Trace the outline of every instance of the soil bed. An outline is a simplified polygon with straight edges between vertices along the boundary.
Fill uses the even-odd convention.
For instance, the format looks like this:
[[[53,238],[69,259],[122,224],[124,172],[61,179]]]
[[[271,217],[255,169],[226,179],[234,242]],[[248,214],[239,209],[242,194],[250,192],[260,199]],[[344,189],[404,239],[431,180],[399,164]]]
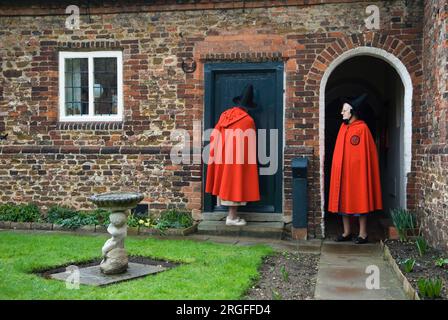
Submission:
[[[420,256],[414,242],[401,242],[397,240],[386,240],[385,243],[388,247],[392,256],[396,262],[403,274],[408,280],[410,282],[414,289],[418,291],[418,287],[417,283],[420,278],[434,278],[438,277],[442,279],[443,283],[443,286],[440,299],[448,299],[448,266],[441,267],[435,266],[435,261],[440,258],[448,258],[448,254],[442,252],[433,248],[429,247],[426,253],[422,256]],[[406,273],[401,262],[409,258],[415,259],[416,263],[412,272]],[[420,299],[425,299],[421,296],[420,294]]]
[[[318,269],[319,255],[313,254],[297,253],[283,252],[265,258],[259,271],[260,275],[259,281],[249,290],[245,298],[248,300],[307,300],[314,299],[314,293]]]

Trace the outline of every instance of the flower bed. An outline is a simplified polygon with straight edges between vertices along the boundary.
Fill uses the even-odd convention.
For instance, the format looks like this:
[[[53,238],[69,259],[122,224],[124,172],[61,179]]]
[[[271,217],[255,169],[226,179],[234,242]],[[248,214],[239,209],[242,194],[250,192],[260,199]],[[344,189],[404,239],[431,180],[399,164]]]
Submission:
[[[109,211],[100,209],[89,211],[78,211],[70,208],[58,206],[51,207],[44,216],[35,204],[22,204],[18,205],[10,204],[2,204],[0,207],[0,229],[44,230],[70,230],[78,232],[91,232],[106,233],[109,222]],[[128,217],[128,235],[187,235],[196,232],[197,226],[188,212],[180,212],[176,210],[169,210],[162,213],[159,218],[147,217],[141,218],[137,217],[132,214]]]
[[[448,299],[448,263],[442,263],[448,256],[448,254],[440,251],[428,246],[423,253],[419,251],[415,241],[409,241],[387,240],[383,243],[387,248],[395,262],[397,266],[412,288],[408,288],[406,291],[411,292],[414,290],[418,293],[418,297],[422,299],[431,299],[422,292],[419,282],[422,279],[440,279],[442,283],[442,287],[440,297],[435,297],[432,299]]]

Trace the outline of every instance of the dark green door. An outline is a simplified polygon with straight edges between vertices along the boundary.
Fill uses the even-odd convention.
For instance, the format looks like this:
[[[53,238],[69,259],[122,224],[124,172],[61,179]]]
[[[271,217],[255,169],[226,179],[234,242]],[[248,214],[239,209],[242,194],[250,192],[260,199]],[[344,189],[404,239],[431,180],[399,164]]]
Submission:
[[[222,112],[233,106],[232,98],[241,94],[243,88],[248,84],[252,84],[254,88],[254,100],[258,107],[249,111],[255,122],[257,129],[266,129],[266,155],[272,159],[274,151],[276,158],[276,169],[273,162],[261,164],[266,161],[258,156],[259,172],[262,168],[272,174],[264,175],[259,173],[259,179],[261,200],[257,202],[249,202],[247,206],[241,207],[239,211],[253,212],[282,213],[282,173],[283,127],[283,63],[211,63],[205,65],[205,129],[213,128],[217,122]],[[225,211],[227,207],[217,207],[216,202],[216,197],[205,192],[204,197],[204,212]],[[276,150],[270,150],[271,143],[270,138],[270,129],[277,129]],[[205,183],[207,166],[204,164],[204,187]],[[256,138],[259,139],[259,133]]]

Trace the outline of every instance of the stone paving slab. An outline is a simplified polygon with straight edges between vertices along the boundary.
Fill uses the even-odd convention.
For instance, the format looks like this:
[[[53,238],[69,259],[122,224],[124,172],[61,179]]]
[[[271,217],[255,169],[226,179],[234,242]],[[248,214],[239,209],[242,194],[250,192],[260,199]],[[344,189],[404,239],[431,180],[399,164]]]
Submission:
[[[162,266],[139,264],[141,263],[129,263],[127,271],[125,273],[114,275],[104,275],[100,270],[100,266],[98,265],[79,269],[79,283],[81,284],[97,286],[102,286],[111,284],[127,280],[133,279],[160,272],[168,269]],[[52,274],[50,277],[57,280],[65,281],[72,273],[68,272],[62,272],[60,273]]]
[[[407,300],[406,296],[398,279],[392,271],[391,267],[384,261],[379,244],[374,243],[370,244],[357,245],[350,243],[337,243],[328,241],[324,241],[322,246],[316,285],[315,294],[315,299],[335,300]],[[371,270],[368,274],[366,269],[369,265],[378,267],[379,273],[379,289],[368,289],[366,285],[367,278],[372,275]]]
[[[322,253],[336,254],[345,255],[356,255],[358,256],[365,255],[369,256],[373,254],[379,254],[381,251],[379,244],[375,243],[365,244],[360,245],[353,243],[345,243],[329,242],[325,241],[325,245],[322,246]]]
[[[406,296],[402,296],[402,291],[397,288],[385,288],[378,290],[374,289],[370,290],[365,290],[367,289],[345,286],[325,285],[320,287],[316,290],[315,299],[324,300],[406,300]]]

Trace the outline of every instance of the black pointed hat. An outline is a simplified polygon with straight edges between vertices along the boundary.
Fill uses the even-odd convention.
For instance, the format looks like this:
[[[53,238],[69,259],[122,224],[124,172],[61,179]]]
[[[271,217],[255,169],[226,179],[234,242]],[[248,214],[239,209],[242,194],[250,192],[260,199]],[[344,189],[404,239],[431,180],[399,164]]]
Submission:
[[[363,94],[357,97],[345,97],[341,98],[341,104],[348,103],[351,107],[352,105],[352,110],[354,114],[359,114],[361,111],[364,103],[368,95],[366,93]]]
[[[242,94],[233,98],[232,101],[236,104],[245,107],[250,108],[254,108],[257,106],[253,101],[254,94],[253,91],[253,86],[249,83],[244,89]]]

